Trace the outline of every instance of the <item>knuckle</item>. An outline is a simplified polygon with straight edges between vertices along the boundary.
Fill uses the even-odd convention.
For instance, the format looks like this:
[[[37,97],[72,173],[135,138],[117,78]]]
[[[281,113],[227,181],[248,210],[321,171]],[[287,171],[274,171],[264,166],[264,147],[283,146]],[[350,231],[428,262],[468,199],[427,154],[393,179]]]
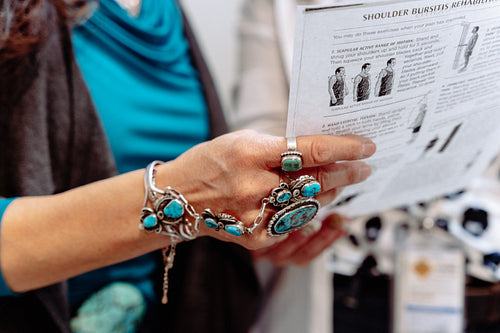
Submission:
[[[259,152],[263,148],[254,140],[250,140],[246,137],[240,137],[236,138],[228,151],[228,157],[232,159],[236,163],[241,166],[253,166],[257,163],[256,159],[258,159]]]
[[[234,158],[240,158],[244,156],[248,153],[244,142],[245,141],[240,138],[236,138],[231,146],[230,153]]]
[[[313,163],[319,165],[324,164],[330,161],[332,154],[332,147],[331,147],[327,144],[321,141],[314,141],[313,143],[312,141],[310,155]]]
[[[227,158],[230,159],[236,168],[243,168],[248,163],[252,161],[253,156],[248,144],[247,140],[241,138],[237,138],[233,143],[230,148],[227,152]]]
[[[258,135],[258,132],[256,130],[250,129],[241,129],[234,132],[234,133],[238,135],[247,136],[253,136]]]

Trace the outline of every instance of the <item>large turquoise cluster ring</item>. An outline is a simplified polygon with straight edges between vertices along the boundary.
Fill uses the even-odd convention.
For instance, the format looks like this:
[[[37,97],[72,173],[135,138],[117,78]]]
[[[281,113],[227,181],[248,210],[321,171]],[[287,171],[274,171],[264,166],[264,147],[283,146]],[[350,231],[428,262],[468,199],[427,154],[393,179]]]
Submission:
[[[281,181],[279,186],[273,189],[268,197],[263,197],[260,212],[254,221],[252,227],[247,227],[239,220],[233,216],[225,213],[214,214],[210,209],[205,209],[202,215],[205,225],[217,231],[223,230],[228,233],[234,236],[241,236],[245,234],[252,234],[257,227],[263,222],[266,209],[268,205],[278,210],[271,218],[267,225],[267,231],[270,236],[277,236],[289,233],[299,229],[306,225],[315,218],[320,207],[319,201],[313,198],[317,194],[322,190],[320,184],[313,176],[305,175],[296,179],[292,179],[289,183]]]
[[[279,187],[272,190],[270,195],[267,199],[268,203],[278,209],[278,212],[273,215],[268,223],[267,228],[269,235],[273,236],[277,236],[295,231],[303,227],[315,218],[319,210],[320,206],[319,200],[312,198],[322,190],[320,184],[313,176],[305,175],[293,180],[289,183],[281,182]]]

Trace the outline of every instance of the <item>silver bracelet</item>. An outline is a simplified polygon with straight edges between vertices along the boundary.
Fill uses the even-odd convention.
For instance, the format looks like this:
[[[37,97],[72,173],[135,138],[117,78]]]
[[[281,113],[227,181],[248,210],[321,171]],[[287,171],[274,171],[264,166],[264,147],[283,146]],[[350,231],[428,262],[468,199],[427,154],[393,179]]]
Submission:
[[[156,187],[155,180],[156,167],[164,162],[158,161],[154,161],[147,166],[144,177],[145,197],[140,220],[139,229],[147,231],[169,236],[172,244],[166,248],[162,250],[164,266],[164,278],[162,303],[166,304],[168,301],[167,295],[168,291],[168,270],[173,267],[176,245],[179,242],[192,240],[196,238],[199,232],[200,223],[203,219],[188,202],[181,193],[171,187],[167,187],[163,190]],[[194,224],[189,221],[188,216],[194,217]]]
[[[140,222],[140,229],[158,233],[171,237],[172,243],[191,240],[195,239],[199,232],[200,223],[203,219],[188,202],[182,194],[169,186],[162,190],[155,186],[155,167],[163,163],[160,161],[154,161],[147,166],[144,177],[145,197]],[[194,218],[194,224],[189,221],[187,217],[188,215]],[[152,202],[152,207],[147,206],[149,201]]]

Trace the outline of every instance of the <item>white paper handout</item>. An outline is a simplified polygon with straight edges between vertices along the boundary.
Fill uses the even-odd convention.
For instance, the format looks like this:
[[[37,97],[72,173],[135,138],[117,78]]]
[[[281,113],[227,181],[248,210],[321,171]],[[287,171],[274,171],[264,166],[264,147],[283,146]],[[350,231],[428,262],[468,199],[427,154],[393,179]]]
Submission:
[[[425,1],[419,0],[338,6],[298,7],[293,69],[287,129],[287,137],[317,134],[357,134],[369,137],[377,144],[377,153],[366,161],[372,166],[372,174],[366,182],[347,187],[328,208],[353,216],[374,213],[385,209],[427,200],[462,189],[476,176],[482,172],[500,149],[500,1],[476,0],[450,1]]]

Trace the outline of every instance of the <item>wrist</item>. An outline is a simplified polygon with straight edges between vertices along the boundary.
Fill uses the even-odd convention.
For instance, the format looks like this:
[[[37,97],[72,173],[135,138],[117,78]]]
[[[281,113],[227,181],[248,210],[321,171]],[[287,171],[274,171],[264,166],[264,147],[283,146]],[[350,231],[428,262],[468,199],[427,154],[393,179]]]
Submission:
[[[147,166],[144,175],[144,199],[139,228],[148,231],[168,236],[173,244],[188,240],[192,240],[196,238],[199,232],[200,223],[204,220],[201,215],[196,212],[194,208],[179,191],[170,186],[165,187],[164,189],[160,188],[156,185],[156,177],[157,171],[156,167],[164,163],[160,161],[154,161]]]

